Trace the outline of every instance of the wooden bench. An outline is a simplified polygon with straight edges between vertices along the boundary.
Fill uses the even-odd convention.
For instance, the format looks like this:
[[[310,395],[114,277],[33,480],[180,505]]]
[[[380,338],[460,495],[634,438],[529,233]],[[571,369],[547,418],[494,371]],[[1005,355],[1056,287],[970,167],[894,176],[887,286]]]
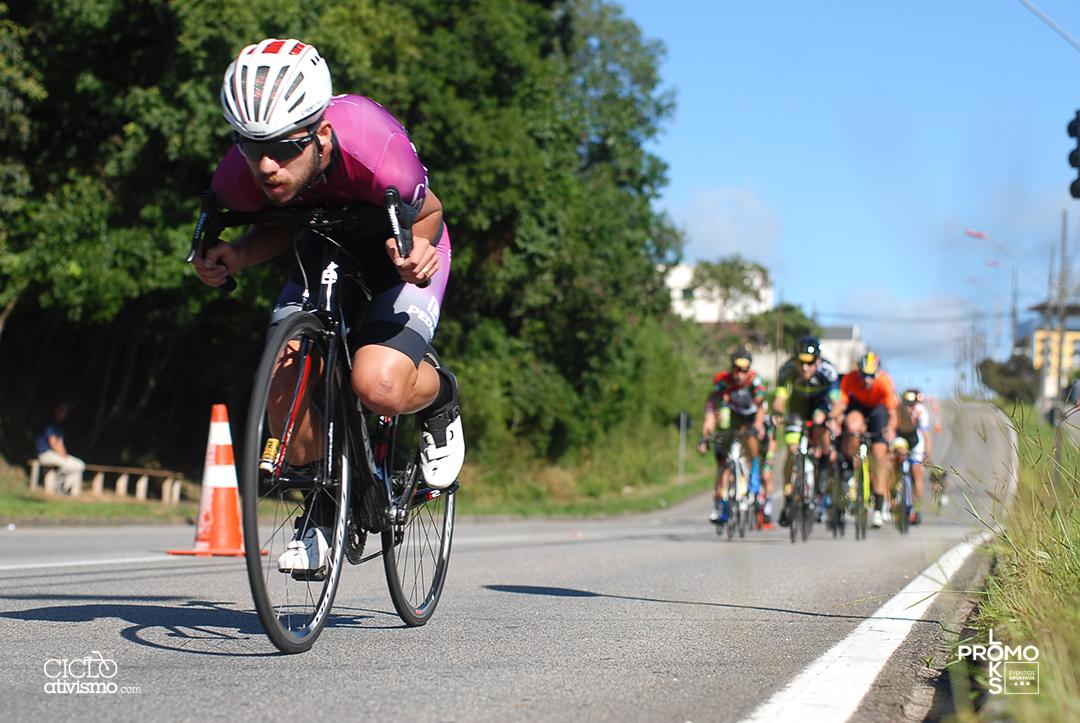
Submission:
[[[161,478],[161,501],[165,504],[179,503],[181,497],[184,474],[172,471],[86,464],[86,471],[95,473],[91,484],[91,493],[96,496],[103,496],[106,475],[116,475],[115,492],[117,498],[127,498],[131,478],[135,476],[134,499],[142,501],[147,500],[151,479]],[[48,494],[56,494],[57,484],[57,470],[54,466],[44,465],[37,459],[32,459],[27,462],[30,468],[30,490],[37,490],[40,479],[44,491]],[[71,491],[73,497],[78,496],[83,492],[81,479]]]

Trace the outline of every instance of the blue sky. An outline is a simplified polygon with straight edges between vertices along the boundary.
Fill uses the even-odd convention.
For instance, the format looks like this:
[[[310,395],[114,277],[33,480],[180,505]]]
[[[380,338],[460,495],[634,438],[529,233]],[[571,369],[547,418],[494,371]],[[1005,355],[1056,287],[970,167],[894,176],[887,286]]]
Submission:
[[[1080,247],[1080,207],[1067,190],[1076,173],[1066,159],[1074,144],[1065,127],[1080,105],[1080,52],[1018,0],[755,0],[686,0],[675,4],[644,0],[618,2],[647,38],[663,41],[662,87],[676,90],[677,111],[650,150],[669,164],[669,182],[659,203],[687,233],[686,260],[714,260],[737,252],[770,268],[778,295],[818,315],[819,324],[859,323],[864,337],[899,384],[943,394],[954,391],[959,339],[971,331],[973,311],[983,312],[986,346],[993,347],[995,308],[1001,310],[999,358],[1004,358],[1010,330],[1012,260],[992,243],[964,236],[969,227],[990,234],[1034,273],[1019,272],[1020,309],[1045,299],[1052,250],[1061,242],[1063,212],[1068,211],[1068,249],[1074,273]],[[1080,38],[1080,4],[1074,0],[1034,0],[1037,7],[1075,38]]]

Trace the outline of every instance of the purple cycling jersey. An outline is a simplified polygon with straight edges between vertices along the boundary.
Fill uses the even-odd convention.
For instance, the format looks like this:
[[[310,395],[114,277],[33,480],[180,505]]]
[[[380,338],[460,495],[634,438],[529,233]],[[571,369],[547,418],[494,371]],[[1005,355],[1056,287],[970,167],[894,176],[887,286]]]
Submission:
[[[384,108],[370,99],[354,95],[334,96],[323,117],[333,126],[334,154],[324,176],[286,205],[299,208],[319,201],[344,204],[367,203],[383,208],[385,188],[396,186],[405,202],[420,210],[427,192],[427,173],[404,127]],[[398,349],[419,363],[434,334],[451,267],[451,244],[445,224],[434,240],[440,267],[426,288],[402,283],[382,244],[364,244],[367,248],[350,250],[363,264],[374,295],[362,328],[351,337],[357,345],[378,344]],[[248,163],[236,147],[230,149],[215,171],[212,186],[222,207],[235,211],[255,211],[270,204],[257,185]],[[295,269],[280,296],[271,320],[271,326],[303,307],[304,276]]]
[[[386,109],[369,99],[354,95],[334,96],[323,117],[332,124],[337,145],[338,163],[331,166],[326,176],[291,202],[289,206],[303,206],[318,200],[343,203],[360,201],[382,206],[384,189],[392,185],[397,187],[404,201],[419,209],[427,192],[427,170],[420,161],[405,129]],[[212,187],[222,208],[239,211],[254,211],[269,204],[256,184],[250,168],[237,148],[233,146],[222,160],[214,176]]]

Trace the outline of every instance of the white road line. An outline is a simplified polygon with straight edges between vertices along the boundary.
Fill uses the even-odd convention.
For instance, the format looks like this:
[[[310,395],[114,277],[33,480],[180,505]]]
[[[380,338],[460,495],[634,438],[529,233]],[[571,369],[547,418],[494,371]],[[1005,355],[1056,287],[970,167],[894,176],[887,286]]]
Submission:
[[[175,557],[163,554],[153,556],[122,558],[96,559],[86,560],[33,563],[13,565],[6,565],[0,566],[0,571],[27,570],[50,568],[107,565],[137,563],[179,559]]]
[[[964,542],[952,548],[840,642],[822,656],[747,718],[745,722],[798,721],[802,723],[833,723],[849,720],[889,659],[930,605],[935,594],[941,590],[974,550],[989,538],[990,532],[985,532],[969,542]]]

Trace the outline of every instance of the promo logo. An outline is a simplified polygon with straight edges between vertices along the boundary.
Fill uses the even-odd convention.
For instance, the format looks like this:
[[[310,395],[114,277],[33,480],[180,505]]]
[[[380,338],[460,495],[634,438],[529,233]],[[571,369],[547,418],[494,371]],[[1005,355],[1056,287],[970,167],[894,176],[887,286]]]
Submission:
[[[988,683],[991,694],[1039,694],[1039,649],[1032,645],[1011,647],[995,640],[992,628],[986,645],[959,645],[958,650],[958,660],[986,661],[988,669]]]

